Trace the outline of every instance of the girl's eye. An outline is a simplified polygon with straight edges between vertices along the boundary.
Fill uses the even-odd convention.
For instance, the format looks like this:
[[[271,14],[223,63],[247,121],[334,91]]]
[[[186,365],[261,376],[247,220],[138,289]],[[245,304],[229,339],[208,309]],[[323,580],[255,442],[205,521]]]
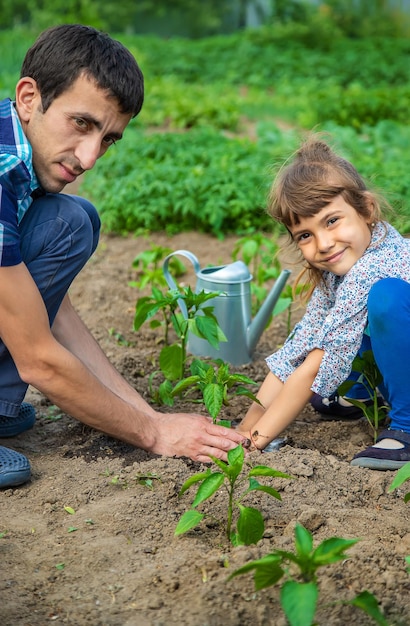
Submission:
[[[307,240],[310,236],[310,234],[308,233],[303,233],[297,236],[297,242],[302,242]]]
[[[338,218],[336,217],[332,217],[334,218],[331,218],[328,220],[328,224],[331,225],[335,223],[336,221],[337,223]]]

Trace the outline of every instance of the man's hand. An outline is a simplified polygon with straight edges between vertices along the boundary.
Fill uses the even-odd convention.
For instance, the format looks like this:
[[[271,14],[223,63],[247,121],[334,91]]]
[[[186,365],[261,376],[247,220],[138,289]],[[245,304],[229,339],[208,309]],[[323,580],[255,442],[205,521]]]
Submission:
[[[211,462],[210,455],[222,460],[227,461],[227,452],[242,443],[246,447],[250,441],[235,430],[216,425],[208,418],[200,415],[179,413],[175,414],[168,414],[156,413],[155,420],[156,440],[150,451],[160,455],[171,456],[186,456],[195,461],[207,463]]]

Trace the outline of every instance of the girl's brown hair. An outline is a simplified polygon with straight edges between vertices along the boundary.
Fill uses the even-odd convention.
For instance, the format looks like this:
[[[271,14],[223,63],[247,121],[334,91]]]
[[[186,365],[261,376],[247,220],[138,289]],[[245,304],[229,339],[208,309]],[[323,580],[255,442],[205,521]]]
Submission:
[[[375,192],[369,190],[364,180],[351,163],[335,153],[328,144],[316,135],[311,135],[301,146],[290,161],[281,168],[271,188],[268,199],[268,211],[275,221],[284,224],[290,235],[290,228],[300,223],[300,218],[313,216],[330,203],[339,195],[363,217],[375,223],[382,220],[381,204],[388,206],[386,201],[378,196]],[[322,271],[307,265],[296,282],[300,282],[301,276],[306,273],[310,287],[306,296],[307,298],[315,286],[321,281]]]

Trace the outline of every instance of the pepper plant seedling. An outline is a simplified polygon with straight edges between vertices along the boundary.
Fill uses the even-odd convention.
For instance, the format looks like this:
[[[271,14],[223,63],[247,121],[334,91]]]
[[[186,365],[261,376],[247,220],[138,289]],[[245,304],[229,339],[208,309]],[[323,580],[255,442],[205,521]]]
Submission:
[[[224,526],[227,539],[234,545],[249,545],[257,543],[263,536],[265,527],[263,517],[260,510],[242,505],[243,498],[252,491],[261,491],[281,501],[281,496],[273,487],[259,483],[256,477],[274,477],[292,479],[289,475],[263,465],[258,465],[250,469],[246,476],[240,477],[243,468],[245,455],[243,447],[240,445],[228,452],[228,463],[211,456],[220,471],[213,471],[209,468],[204,472],[193,475],[183,484],[179,493],[180,498],[192,485],[200,483],[190,509],[183,514],[179,521],[175,530],[175,535],[180,535],[194,528],[205,518],[206,514],[196,510],[199,505],[210,498],[222,485],[226,490],[228,495],[227,516]],[[239,487],[245,480],[249,480],[249,486],[236,498],[236,493]],[[235,507],[240,511],[236,526],[236,532],[232,530],[234,511]]]
[[[209,342],[211,346],[217,349],[220,342],[227,340],[213,312],[214,307],[203,305],[209,300],[218,296],[220,292],[208,292],[202,291],[195,294],[189,286],[180,290],[170,290],[164,295],[160,289],[152,287],[152,296],[142,297],[137,301],[134,322],[134,330],[138,330],[144,322],[151,320],[151,327],[157,327],[162,324],[157,320],[152,319],[158,312],[162,312],[165,331],[165,345],[161,350],[159,358],[160,368],[165,377],[169,381],[183,379],[185,372],[185,366],[187,358],[187,347],[188,337],[190,332]],[[169,346],[168,332],[171,324],[177,336],[177,341]],[[176,311],[183,300],[187,311],[187,317]]]
[[[169,397],[163,400],[172,407],[173,403],[173,398],[178,395],[184,394],[184,398],[187,398],[191,392],[199,392],[202,397],[206,408],[215,423],[223,405],[228,406],[231,396],[245,396],[258,403],[260,402],[256,397],[245,385],[256,385],[257,383],[245,375],[238,373],[230,373],[230,368],[229,364],[220,359],[213,360],[209,362],[198,359],[194,359],[190,366],[191,375],[178,382],[173,388],[169,390]],[[218,421],[227,426],[231,426],[230,421]],[[194,402],[201,402],[202,400],[193,399]]]
[[[136,256],[132,264],[137,271],[139,276],[139,280],[130,282],[129,285],[141,289],[148,285],[160,287],[164,287],[167,285],[162,266],[162,262],[166,256],[172,252],[171,248],[158,245],[152,242],[149,249],[143,251]],[[169,261],[170,269],[175,277],[181,277],[186,271],[185,265],[179,258],[174,257]]]
[[[351,398],[346,398],[350,403],[362,410],[373,431],[374,441],[376,441],[378,433],[379,425],[386,417],[389,407],[384,405],[380,406],[379,404],[377,388],[382,383],[383,379],[376,363],[372,350],[368,350],[363,352],[361,356],[356,356],[352,364],[352,371],[358,372],[359,376],[357,380],[347,380],[339,386],[338,391],[340,396],[344,396],[355,384],[360,383],[364,386],[373,402],[371,406],[367,406],[364,402]]]
[[[285,576],[285,582],[281,585],[280,596],[280,602],[290,626],[312,626],[316,610],[319,592],[318,588],[317,571],[320,567],[326,566],[347,558],[346,550],[359,540],[334,537],[325,540],[314,549],[312,534],[300,524],[296,524],[295,531],[295,552],[280,550],[275,550],[261,559],[252,561],[233,572],[228,580],[254,570],[254,584],[257,591],[276,584]],[[369,614],[381,626],[388,626],[387,622],[379,610],[377,600],[366,590],[347,603],[356,606]]]

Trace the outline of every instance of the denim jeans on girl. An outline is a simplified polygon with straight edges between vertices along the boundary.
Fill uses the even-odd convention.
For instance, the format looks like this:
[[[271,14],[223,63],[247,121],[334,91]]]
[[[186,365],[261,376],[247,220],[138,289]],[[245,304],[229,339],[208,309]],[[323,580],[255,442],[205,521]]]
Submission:
[[[97,211],[91,203],[80,197],[61,194],[48,194],[34,200],[19,226],[21,237],[21,255],[42,296],[52,325],[61,303],[73,280],[84,266],[97,247],[100,229],[100,221]],[[17,416],[28,386],[19,376],[15,365],[8,350],[0,339],[0,415],[12,417]],[[30,351],[29,344],[26,351]]]
[[[383,389],[381,389],[384,398],[391,408],[389,415],[391,422],[389,428],[410,433],[410,284],[400,279],[394,278],[386,278],[375,283],[370,291],[368,299],[368,322],[371,340],[371,346],[376,362],[383,377]]]
[[[372,350],[376,362],[383,378],[383,383],[379,385],[379,389],[385,401],[392,408],[389,412],[390,428],[410,432],[410,284],[400,279],[394,278],[385,278],[375,283],[369,292],[368,301],[368,334],[364,334],[361,347],[358,354],[360,355],[367,350]],[[348,391],[346,397],[359,399],[368,397],[368,392],[359,382]],[[357,380],[360,375],[352,370],[348,380]]]

